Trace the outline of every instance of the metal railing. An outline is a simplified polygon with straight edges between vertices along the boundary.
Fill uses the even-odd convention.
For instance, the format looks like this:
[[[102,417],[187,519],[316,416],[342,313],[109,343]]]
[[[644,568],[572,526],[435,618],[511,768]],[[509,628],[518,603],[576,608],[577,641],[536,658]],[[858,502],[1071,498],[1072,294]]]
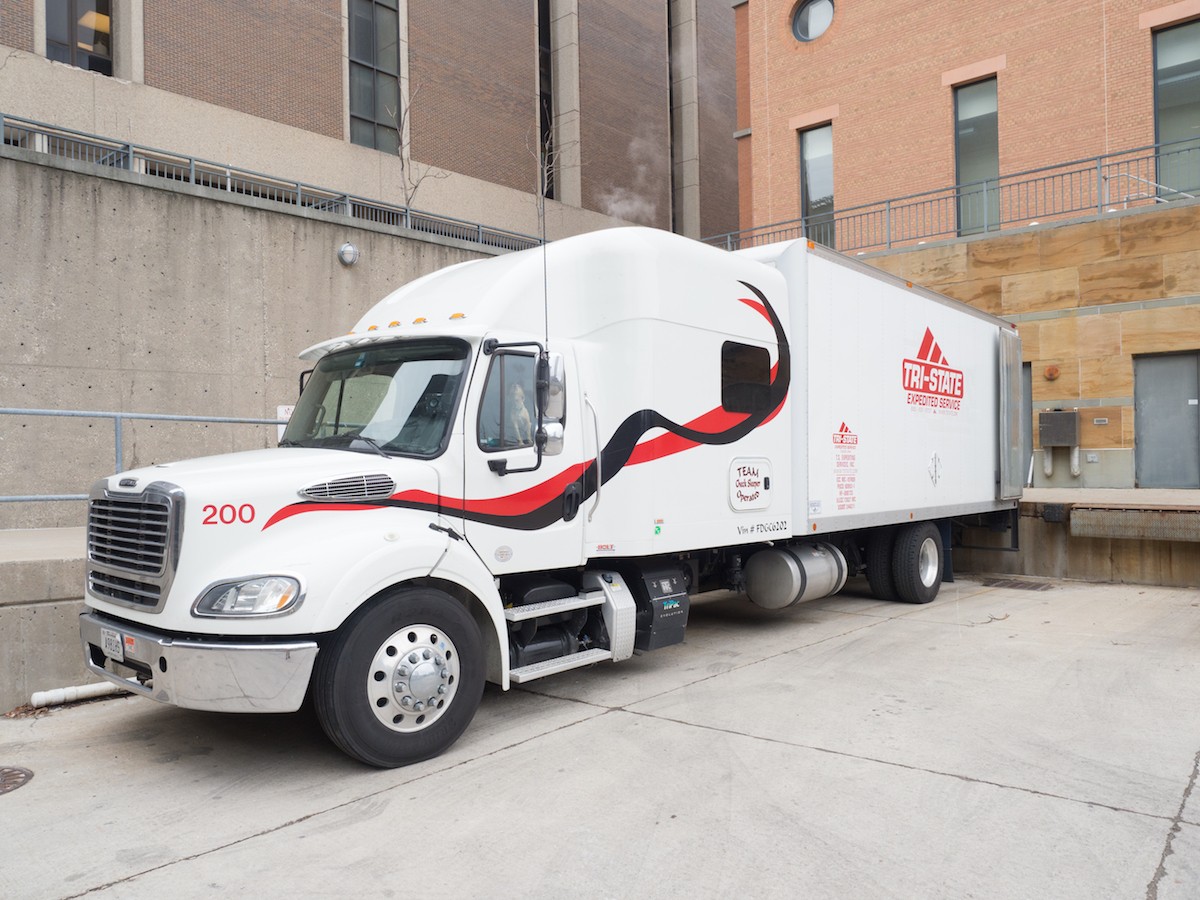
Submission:
[[[537,237],[353,195],[211,161],[1,114],[0,127],[3,144],[41,152],[49,155],[188,184],[200,186],[307,209],[343,215],[353,219],[393,226],[505,250],[519,250],[541,245]]]
[[[58,410],[10,408],[0,408],[0,415],[71,418],[112,419],[114,424],[114,442],[115,472],[124,471],[123,423],[127,420],[138,420],[203,423],[273,425],[287,425],[287,420],[257,418],[200,416],[104,411]],[[88,494],[45,494],[41,495],[22,495],[0,496],[0,503],[87,500]]]
[[[982,181],[870,203],[806,219],[802,218],[706,238],[705,242],[732,250],[804,236],[843,252],[891,249],[930,240],[968,236],[1091,213],[1099,215],[1122,208],[1196,198],[1200,193],[1200,140],[1188,139],[1035,169]]]

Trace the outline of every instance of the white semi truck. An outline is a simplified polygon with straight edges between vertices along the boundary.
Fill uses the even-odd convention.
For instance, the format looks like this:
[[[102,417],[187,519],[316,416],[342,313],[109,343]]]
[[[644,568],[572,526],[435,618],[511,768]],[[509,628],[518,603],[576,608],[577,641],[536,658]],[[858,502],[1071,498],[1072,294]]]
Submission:
[[[102,478],[90,494],[83,650],[90,670],[147,697],[189,709],[288,713],[310,698],[324,731],[347,754],[373,766],[399,766],[436,755],[460,737],[476,711],[486,679],[503,688],[683,641],[691,595],[723,587],[772,610],[837,593],[848,577],[864,573],[876,597],[922,604],[935,598],[946,566],[951,522],[1007,522],[1021,492],[1018,337],[1012,325],[807,242],[797,240],[733,254],[658,230],[631,228],[592,233],[505,256],[453,266],[408,283],[376,304],[348,334],[319,343],[300,354],[313,365],[279,447],[151,466]]]

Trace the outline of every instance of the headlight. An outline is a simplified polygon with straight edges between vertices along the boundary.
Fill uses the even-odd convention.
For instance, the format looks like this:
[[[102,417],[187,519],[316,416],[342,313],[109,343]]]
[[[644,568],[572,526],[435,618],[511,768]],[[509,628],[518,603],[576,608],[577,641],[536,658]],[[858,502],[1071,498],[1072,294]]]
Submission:
[[[193,615],[208,617],[237,616],[265,616],[282,614],[298,608],[302,598],[299,582],[295,579],[283,576],[265,576],[238,582],[225,582],[212,586],[202,595],[193,608]]]

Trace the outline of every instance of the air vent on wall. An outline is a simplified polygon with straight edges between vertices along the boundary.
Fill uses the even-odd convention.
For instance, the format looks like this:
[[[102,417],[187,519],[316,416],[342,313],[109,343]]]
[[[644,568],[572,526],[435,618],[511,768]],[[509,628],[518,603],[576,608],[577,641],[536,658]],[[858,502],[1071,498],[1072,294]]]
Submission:
[[[321,502],[340,502],[381,500],[390,497],[395,489],[395,484],[390,476],[383,474],[370,474],[344,477],[312,485],[300,491],[301,495],[311,500]]]

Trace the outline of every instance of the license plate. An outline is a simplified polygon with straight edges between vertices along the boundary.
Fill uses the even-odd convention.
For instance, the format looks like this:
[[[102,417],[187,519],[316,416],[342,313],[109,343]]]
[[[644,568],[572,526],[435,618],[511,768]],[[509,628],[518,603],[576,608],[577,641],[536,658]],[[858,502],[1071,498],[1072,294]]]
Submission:
[[[101,648],[105,656],[117,662],[123,662],[125,658],[124,651],[124,643],[122,635],[118,632],[107,628],[101,628]]]

